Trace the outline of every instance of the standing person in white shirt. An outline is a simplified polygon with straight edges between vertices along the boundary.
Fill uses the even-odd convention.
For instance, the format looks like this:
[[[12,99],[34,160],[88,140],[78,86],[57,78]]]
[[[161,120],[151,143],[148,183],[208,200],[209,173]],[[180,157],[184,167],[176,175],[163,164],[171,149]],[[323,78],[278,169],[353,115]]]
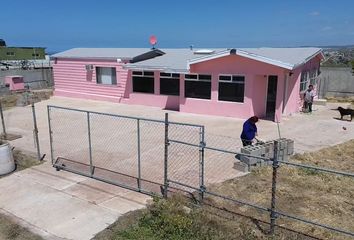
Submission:
[[[315,95],[313,89],[313,85],[309,85],[309,87],[308,88],[304,94],[304,107],[306,110],[307,112],[307,109],[309,113],[312,113],[312,107],[314,96]]]

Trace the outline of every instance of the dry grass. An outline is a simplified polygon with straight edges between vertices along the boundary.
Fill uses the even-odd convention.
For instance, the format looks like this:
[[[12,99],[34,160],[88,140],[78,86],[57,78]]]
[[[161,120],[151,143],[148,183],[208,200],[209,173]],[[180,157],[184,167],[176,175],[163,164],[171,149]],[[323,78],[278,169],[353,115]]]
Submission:
[[[305,218],[313,221],[322,223],[354,232],[354,179],[337,175],[322,173],[307,169],[281,166],[278,171],[277,199],[276,200],[277,210],[283,212]],[[216,186],[212,186],[212,191],[227,195],[236,199],[240,199],[252,202],[265,207],[270,207],[271,185],[271,181],[272,167],[259,169],[246,176],[228,181]],[[354,140],[346,143],[324,149],[317,152],[293,156],[292,161],[350,172],[354,172]],[[343,235],[334,233],[320,228],[283,218],[279,218],[277,222],[279,225],[322,239],[353,239]],[[254,216],[261,220],[269,221],[269,216],[246,206],[237,206],[232,203],[212,197],[208,199],[213,204],[237,213],[249,216]],[[278,235],[278,239],[288,239],[287,232]]]
[[[262,239],[266,240],[275,239],[283,240],[294,239],[353,239],[348,236],[329,231],[318,227],[283,218],[278,218],[275,235],[271,236],[266,234],[269,229],[269,213],[222,199],[206,195],[205,201],[201,207],[173,197],[167,201],[161,200],[149,205],[147,209],[128,213],[94,238],[98,240],[121,239],[182,239],[180,232],[189,232],[189,239]],[[285,166],[281,166],[278,170],[278,177],[276,207],[278,211],[294,215],[354,232],[354,179],[330,174],[320,173],[309,170]],[[267,208],[270,207],[272,172],[272,167],[265,167],[256,170],[248,175],[208,187],[209,191],[214,192],[237,199],[248,201]],[[293,156],[291,161],[320,166],[354,173],[354,140],[342,144],[321,150],[317,152]],[[184,212],[185,205],[191,209],[190,213]]]
[[[41,240],[42,238],[30,232],[25,228],[22,227],[16,223],[9,217],[2,214],[0,214],[0,240]]]
[[[17,171],[18,171],[34,166],[41,164],[43,162],[38,161],[35,155],[33,154],[26,153],[26,154],[21,151],[17,150],[15,150],[13,151],[14,155],[14,159],[17,166]]]
[[[16,164],[16,170],[14,171],[20,171],[27,168],[41,164],[43,162],[38,161],[34,154],[26,153],[21,152],[23,151],[18,150],[14,150],[13,153],[14,160]],[[0,178],[8,176],[6,175],[4,176],[0,176]],[[0,139],[0,143],[1,145],[1,141]],[[13,173],[8,173],[11,174]]]
[[[4,110],[20,105],[21,106],[29,104],[29,102],[24,100],[29,98],[36,102],[43,100],[49,99],[53,94],[52,89],[44,89],[40,90],[35,90],[28,92],[10,93],[12,94],[0,96],[0,99],[2,103]]]
[[[351,104],[351,108],[354,109],[354,97],[328,97],[326,98],[328,102],[341,103],[349,103]]]
[[[12,95],[8,95],[2,96],[0,100],[1,100],[3,108],[6,109],[13,107],[15,107],[17,105],[17,101],[19,97],[19,94],[10,94]]]

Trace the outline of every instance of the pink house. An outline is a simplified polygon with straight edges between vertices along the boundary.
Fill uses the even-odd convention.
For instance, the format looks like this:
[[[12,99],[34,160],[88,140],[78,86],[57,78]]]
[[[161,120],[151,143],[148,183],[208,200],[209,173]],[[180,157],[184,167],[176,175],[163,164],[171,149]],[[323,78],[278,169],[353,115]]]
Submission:
[[[306,90],[309,84],[316,85],[319,72],[320,62],[323,57],[321,49],[317,48],[260,48],[238,49],[178,49],[100,48],[75,48],[51,56],[55,60],[54,69],[55,95],[88,99],[92,99],[151,106],[191,113],[246,118],[255,115],[277,121],[281,120],[282,116],[298,112],[302,107],[301,93]]]

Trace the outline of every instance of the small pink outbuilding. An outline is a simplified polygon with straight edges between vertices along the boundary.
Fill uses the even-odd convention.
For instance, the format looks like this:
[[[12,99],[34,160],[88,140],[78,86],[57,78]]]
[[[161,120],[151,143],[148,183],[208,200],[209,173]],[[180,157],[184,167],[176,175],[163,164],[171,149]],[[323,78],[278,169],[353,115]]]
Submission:
[[[316,86],[319,72],[320,62],[323,57],[321,48],[257,48],[235,49],[162,49],[118,48],[75,48],[52,56],[55,62],[54,67],[55,95],[88,99],[104,100],[123,103],[152,106],[184,112],[242,118],[247,118],[254,115],[278,121],[285,115],[290,115],[299,111],[302,106],[301,96],[310,83]]]
[[[5,76],[5,84],[8,85],[10,90],[13,91],[20,91],[25,89],[24,80],[23,76],[15,75],[13,76]]]

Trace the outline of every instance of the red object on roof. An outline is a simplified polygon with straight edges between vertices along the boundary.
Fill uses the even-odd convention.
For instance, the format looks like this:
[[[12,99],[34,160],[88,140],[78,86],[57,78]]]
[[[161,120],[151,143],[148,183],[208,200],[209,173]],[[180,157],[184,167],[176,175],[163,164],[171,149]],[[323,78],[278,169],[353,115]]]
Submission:
[[[152,37],[151,35],[149,40],[151,45],[155,45],[157,43],[157,39],[156,36],[152,35]]]

